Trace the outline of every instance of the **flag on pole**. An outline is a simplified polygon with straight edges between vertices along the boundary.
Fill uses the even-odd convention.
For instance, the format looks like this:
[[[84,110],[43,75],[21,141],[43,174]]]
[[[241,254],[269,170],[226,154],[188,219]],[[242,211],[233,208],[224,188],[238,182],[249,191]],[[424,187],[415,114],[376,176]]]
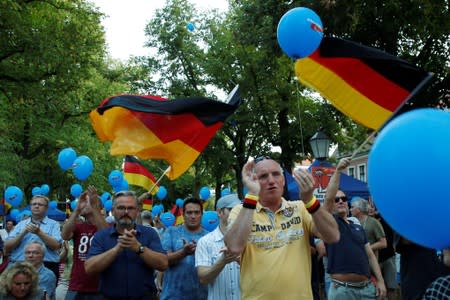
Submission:
[[[337,38],[325,37],[322,41],[320,46],[313,54],[306,58],[297,60],[295,64],[296,75],[300,82],[318,91],[340,111],[362,125],[374,129],[378,129],[414,94],[431,78],[431,74],[397,57],[380,50],[362,45],[354,42]]]
[[[124,177],[129,184],[139,186],[149,191],[151,188],[151,194],[154,195],[156,194],[159,188],[157,181],[151,172],[149,172],[141,162],[136,158],[132,156],[125,156],[125,160],[123,168]]]
[[[153,200],[151,199],[144,199],[142,203],[142,209],[145,210],[152,211],[153,207]]]
[[[168,162],[170,166],[167,176],[172,180],[184,173],[193,163],[225,121],[239,107],[240,99],[237,86],[230,94],[226,102],[217,101],[202,97],[195,97],[173,100],[169,100],[154,96],[121,95],[106,99],[94,110],[90,114],[91,121],[96,134],[102,142],[112,141],[110,152],[113,155],[133,155],[143,159],[162,159]]]

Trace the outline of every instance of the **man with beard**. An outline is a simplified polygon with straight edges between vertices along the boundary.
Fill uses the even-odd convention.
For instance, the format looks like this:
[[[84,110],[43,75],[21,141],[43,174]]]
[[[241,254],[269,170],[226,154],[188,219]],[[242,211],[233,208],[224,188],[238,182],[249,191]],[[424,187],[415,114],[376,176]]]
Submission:
[[[100,292],[105,299],[138,300],[156,299],[156,289],[154,281],[154,270],[164,271],[168,265],[167,255],[162,248],[158,234],[151,228],[136,224],[136,219],[139,213],[137,198],[133,191],[122,191],[114,194],[112,212],[115,219],[115,225],[99,231],[94,235],[85,265],[86,274],[100,273]]]
[[[206,300],[208,290],[207,286],[200,283],[195,266],[195,253],[197,242],[200,238],[209,232],[201,227],[201,220],[203,212],[203,207],[200,199],[189,198],[184,201],[183,210],[184,224],[177,226],[168,227],[162,236],[162,242],[164,249],[168,251],[169,264],[169,268],[164,274],[162,292],[160,298],[162,300],[180,299],[189,300]]]

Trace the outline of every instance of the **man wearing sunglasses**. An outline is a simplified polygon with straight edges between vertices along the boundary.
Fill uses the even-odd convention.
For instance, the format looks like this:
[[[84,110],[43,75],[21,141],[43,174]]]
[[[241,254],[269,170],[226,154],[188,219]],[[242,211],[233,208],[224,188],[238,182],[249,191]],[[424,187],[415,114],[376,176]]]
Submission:
[[[149,300],[156,299],[157,292],[154,280],[154,270],[163,271],[168,267],[168,258],[162,247],[159,237],[154,229],[136,224],[136,219],[139,213],[137,198],[133,191],[124,191],[114,194],[112,212],[115,219],[115,225],[99,231],[95,234],[88,252],[88,258],[85,263],[85,270],[88,275],[100,273],[100,292],[106,300]]]
[[[321,207],[319,201],[313,197],[314,179],[307,171],[299,169],[294,171],[294,177],[301,189],[301,201],[287,201],[282,197],[285,181],[281,166],[274,160],[267,157],[263,157],[247,162],[244,166],[242,172],[243,181],[248,190],[243,203],[234,207],[230,214],[229,221],[229,229],[225,236],[225,244],[233,256],[241,255],[241,299],[312,299],[311,278],[311,256],[309,239],[311,235],[320,237],[331,244],[339,240],[339,234],[336,222],[330,213]]]
[[[340,239],[338,243],[330,244],[325,241],[326,250],[328,261],[328,266],[327,270],[331,277],[332,283],[327,295],[329,300],[340,299],[373,299],[377,295],[379,299],[383,299],[386,295],[386,289],[377,259],[371,248],[364,230],[362,226],[355,224],[348,219],[349,208],[347,198],[344,192],[338,189],[340,180],[340,173],[350,165],[350,158],[343,158],[339,162],[334,173],[330,179],[325,198],[325,207],[328,211],[333,213],[339,227],[340,235]],[[371,270],[377,279],[377,285],[376,287],[370,282]]]

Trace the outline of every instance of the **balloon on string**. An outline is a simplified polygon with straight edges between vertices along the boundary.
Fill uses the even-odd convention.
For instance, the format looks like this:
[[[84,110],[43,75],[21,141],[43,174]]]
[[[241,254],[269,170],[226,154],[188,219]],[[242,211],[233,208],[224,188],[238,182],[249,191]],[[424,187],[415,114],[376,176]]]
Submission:
[[[202,227],[210,232],[217,228],[217,227],[219,224],[219,217],[217,212],[215,211],[205,211],[202,216],[201,223]]]
[[[180,208],[183,207],[184,201],[183,199],[179,198],[177,199],[176,200],[176,206]]]
[[[163,211],[159,205],[154,205],[156,206],[153,206],[152,211],[152,215],[153,219],[155,217]]]
[[[112,203],[113,205],[111,198],[110,200],[106,200],[103,205],[104,205],[104,209],[108,212],[111,211],[112,207]]]
[[[448,220],[450,209],[450,197],[445,193],[435,196],[430,195],[430,191],[447,186],[449,178],[443,173],[450,168],[450,112],[434,109],[416,109],[396,117],[383,128],[377,137],[369,155],[368,166],[368,182],[371,194],[377,208],[382,216],[391,227],[402,236],[409,240],[426,247],[436,249],[442,249],[450,247],[450,224]],[[422,217],[426,206],[433,206],[431,218]],[[428,162],[425,169],[419,163],[425,154]]]
[[[101,196],[100,198],[103,206],[104,206],[104,203],[108,200],[112,200],[112,195],[110,193],[106,192],[104,192]]]
[[[74,199],[76,200],[72,200],[70,204],[71,209],[73,212],[76,208],[78,203],[78,199]]]
[[[114,171],[111,171],[108,177],[108,180],[110,184],[112,187],[116,186],[120,186],[121,183],[123,179],[123,175],[121,171],[117,170],[112,170]]]
[[[71,187],[70,191],[72,196],[76,198],[80,196],[83,190],[82,186],[79,184],[73,184]]]
[[[72,166],[74,162],[77,157],[77,154],[73,148],[65,148],[60,151],[58,155],[58,163],[62,170],[65,171],[72,167]]]
[[[43,194],[40,187],[33,187],[32,192],[32,196],[40,195],[44,195]]]
[[[209,198],[211,193],[210,194],[210,190],[208,186],[204,186],[200,189],[199,194],[201,200],[205,200],[205,201]]]
[[[74,174],[77,179],[83,181],[87,179],[91,174],[93,170],[93,163],[91,159],[87,156],[86,155],[82,155],[78,157],[74,160],[73,167],[73,172]]]
[[[14,208],[12,209],[11,209],[10,213],[10,217],[15,220],[17,216],[20,212],[18,209]]]
[[[156,195],[159,200],[163,200],[167,195],[167,191],[165,187],[164,186],[160,186],[157,193],[156,194]]]
[[[123,178],[119,185],[115,186],[113,186],[113,188],[114,192],[125,191],[129,190],[129,185],[127,180]]]
[[[221,192],[221,197],[231,194],[231,190],[228,188],[224,188]]]
[[[160,218],[161,222],[167,227],[174,225],[175,221],[175,216],[170,212],[166,212],[162,214],[161,213]]]
[[[286,55],[293,59],[297,59],[306,57],[313,53],[319,46],[323,37],[323,28],[321,18],[312,10],[305,7],[297,7],[290,10],[283,15],[278,24],[277,33],[277,37],[279,45]]]
[[[188,30],[192,32],[193,30],[194,32],[195,27],[193,23],[191,22],[189,22],[186,27]]]
[[[10,186],[5,190],[4,195],[4,197],[9,204],[13,207],[15,208],[19,206],[21,203],[23,197],[23,193],[21,189],[19,187],[15,186]]]
[[[54,200],[52,201],[50,201],[49,204],[49,208],[52,209],[56,209],[58,204],[58,202]]]
[[[42,194],[43,195],[47,196],[49,194],[50,188],[48,184],[43,184],[40,188],[40,190]]]

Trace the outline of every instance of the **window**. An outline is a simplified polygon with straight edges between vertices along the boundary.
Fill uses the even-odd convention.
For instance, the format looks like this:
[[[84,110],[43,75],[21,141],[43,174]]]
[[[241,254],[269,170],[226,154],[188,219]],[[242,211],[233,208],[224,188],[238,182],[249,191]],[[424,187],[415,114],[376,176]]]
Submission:
[[[359,178],[358,179],[362,181],[366,182],[366,168],[365,164],[363,164],[358,166],[358,174]]]
[[[348,170],[348,175],[352,177],[355,177],[355,168],[353,167],[349,167]]]

